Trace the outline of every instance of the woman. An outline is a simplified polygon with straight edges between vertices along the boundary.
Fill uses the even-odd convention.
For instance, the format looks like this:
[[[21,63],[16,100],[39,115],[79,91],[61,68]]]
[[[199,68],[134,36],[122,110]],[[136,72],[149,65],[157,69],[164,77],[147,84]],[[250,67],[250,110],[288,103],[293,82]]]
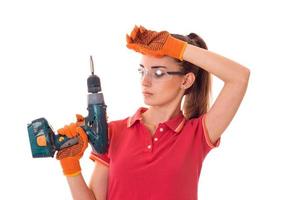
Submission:
[[[187,36],[170,34],[166,31],[158,32],[148,30],[141,26],[135,26],[129,37],[127,34],[127,47],[142,54],[142,58],[138,70],[141,76],[141,86],[145,103],[149,108],[140,107],[134,115],[125,119],[109,122],[109,154],[102,155],[92,152],[90,158],[95,161],[95,168],[88,187],[81,174],[79,160],[87,146],[87,138],[84,132],[79,126],[83,121],[83,116],[77,115],[77,122],[58,130],[59,133],[71,137],[78,134],[81,138],[80,143],[72,149],[59,152],[57,156],[61,163],[74,199],[101,199],[118,200],[122,199],[138,200],[143,199],[162,200],[193,200],[197,199],[198,182],[203,161],[205,157],[211,149],[218,146],[220,142],[220,137],[230,123],[238,109],[246,91],[250,73],[249,69],[227,58],[207,50],[205,42],[197,35],[192,33]],[[224,81],[224,85],[213,105],[209,108],[209,97],[211,77],[210,73]],[[183,110],[180,108],[183,102]]]

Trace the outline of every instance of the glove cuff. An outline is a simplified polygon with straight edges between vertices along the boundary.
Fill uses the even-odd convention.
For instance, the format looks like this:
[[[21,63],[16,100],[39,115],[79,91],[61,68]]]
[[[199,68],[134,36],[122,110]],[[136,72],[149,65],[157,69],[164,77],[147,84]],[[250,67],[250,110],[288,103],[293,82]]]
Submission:
[[[180,40],[170,35],[167,39],[165,45],[165,49],[166,47],[169,56],[176,58],[182,61],[183,61],[183,54],[186,48],[187,44],[187,42]]]
[[[63,170],[63,174],[66,176],[75,176],[81,173],[81,168],[79,160],[75,159],[73,159],[69,157],[70,158],[65,158],[61,160],[60,161],[61,166]]]

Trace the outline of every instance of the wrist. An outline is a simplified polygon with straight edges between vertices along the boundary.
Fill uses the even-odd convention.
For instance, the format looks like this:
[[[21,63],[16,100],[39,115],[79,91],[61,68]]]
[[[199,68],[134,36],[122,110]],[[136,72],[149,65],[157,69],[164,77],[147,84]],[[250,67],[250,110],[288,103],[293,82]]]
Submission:
[[[183,61],[183,55],[187,45],[187,42],[180,40],[170,35],[167,39],[165,44],[165,48],[168,49],[168,55],[174,58],[176,58],[182,61]]]
[[[65,158],[61,160],[60,161],[61,166],[63,170],[63,174],[66,176],[75,176],[79,174],[80,174],[81,170],[81,168],[80,163],[78,159],[75,159],[71,157],[67,157],[69,158]]]

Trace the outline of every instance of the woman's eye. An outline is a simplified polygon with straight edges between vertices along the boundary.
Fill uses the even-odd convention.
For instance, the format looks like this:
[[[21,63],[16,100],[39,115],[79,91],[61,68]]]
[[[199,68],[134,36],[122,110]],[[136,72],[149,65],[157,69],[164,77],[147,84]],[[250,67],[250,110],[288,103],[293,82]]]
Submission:
[[[161,70],[156,70],[154,74],[155,74],[155,77],[159,78],[165,75],[165,72]]]

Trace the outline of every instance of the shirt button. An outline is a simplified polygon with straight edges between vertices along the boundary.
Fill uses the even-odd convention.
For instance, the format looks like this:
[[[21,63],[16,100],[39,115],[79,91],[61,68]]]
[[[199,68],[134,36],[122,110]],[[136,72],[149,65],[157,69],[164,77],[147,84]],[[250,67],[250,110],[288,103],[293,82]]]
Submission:
[[[161,133],[162,132],[165,130],[162,128],[159,129]]]
[[[150,149],[151,149],[151,145],[148,145],[147,148]]]
[[[158,139],[159,138],[154,138],[154,141],[157,141]]]

